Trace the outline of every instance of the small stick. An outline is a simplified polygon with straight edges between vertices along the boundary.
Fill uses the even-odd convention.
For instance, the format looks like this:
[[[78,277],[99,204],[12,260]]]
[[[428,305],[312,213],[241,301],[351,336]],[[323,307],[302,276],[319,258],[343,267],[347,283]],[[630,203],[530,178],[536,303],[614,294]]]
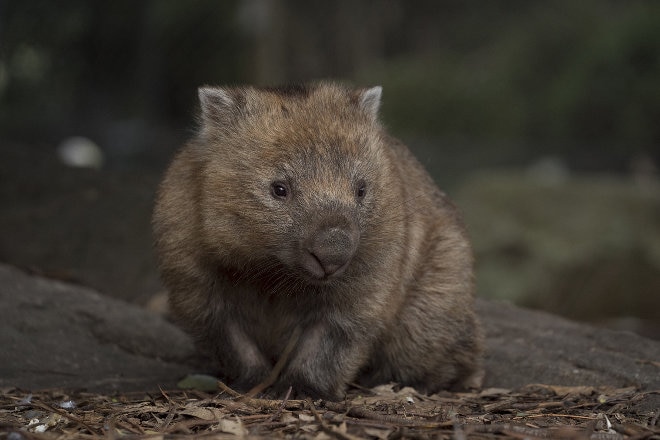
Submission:
[[[323,420],[311,401],[311,399],[307,399],[306,402],[315,419],[320,425],[322,430],[328,434],[332,435],[341,440],[355,440],[359,438],[346,433],[344,433],[338,430],[334,427],[329,425]]]
[[[223,382],[218,380],[217,383],[218,387],[222,390],[221,391],[225,392],[231,396],[231,397],[238,398],[242,397],[242,395],[234,390],[228,386]]]
[[[570,418],[577,419],[594,420],[598,419],[596,417],[564,414],[542,413],[544,414],[529,414],[527,415],[514,417],[513,420],[520,419],[532,418],[549,417]]]
[[[117,420],[115,419],[113,422],[115,426],[119,426],[131,432],[132,433],[137,434],[144,435],[144,429],[143,429],[138,425],[127,421]]]
[[[372,389],[361,385],[355,382],[350,382],[347,384],[351,387],[359,390],[366,393],[369,393],[369,395],[373,395],[375,394],[373,390]]]
[[[277,410],[283,404],[285,409],[300,409],[303,407],[304,401],[300,400],[285,400],[285,401],[265,399],[252,398],[244,396],[232,389],[222,382],[218,380],[218,387],[232,397],[238,399],[237,402],[243,403],[256,408],[265,408]]]
[[[431,428],[451,427],[454,424],[450,421],[446,422],[429,422],[407,419],[391,415],[385,415],[368,409],[364,407],[350,406],[343,404],[325,401],[324,404],[330,410],[339,413],[346,413],[351,416],[364,419],[370,419],[395,425],[399,425],[408,427]]]
[[[165,428],[166,430],[170,425],[176,415],[175,410],[175,406],[171,401],[170,403],[170,407],[168,411],[168,413],[163,423],[160,428],[161,432],[165,432]]]
[[[660,409],[658,409],[655,413],[650,422],[649,426],[654,427],[656,424],[660,415]]]
[[[288,390],[277,411],[270,416],[267,420],[266,422],[271,422],[277,417],[279,417],[283,410],[289,398],[292,391],[292,387],[290,386]]]
[[[75,416],[64,411],[44,403],[36,401],[32,401],[31,405],[39,407],[48,411],[54,412],[82,426],[95,436],[100,434],[89,425],[81,419]]]
[[[285,348],[269,375],[265,380],[258,384],[247,393],[245,394],[244,398],[251,398],[260,393],[275,383],[281,372],[285,366],[291,353],[297,344],[302,332],[300,327],[296,326],[293,331]]]

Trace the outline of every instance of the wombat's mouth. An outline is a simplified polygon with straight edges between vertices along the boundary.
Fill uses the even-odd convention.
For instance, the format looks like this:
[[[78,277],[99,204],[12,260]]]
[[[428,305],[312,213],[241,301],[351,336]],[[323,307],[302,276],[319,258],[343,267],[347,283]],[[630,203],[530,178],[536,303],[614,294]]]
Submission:
[[[307,279],[314,283],[324,284],[340,276],[344,273],[350,262],[352,255],[345,258],[328,258],[320,257],[310,251],[302,253],[300,264],[301,263],[302,269]]]

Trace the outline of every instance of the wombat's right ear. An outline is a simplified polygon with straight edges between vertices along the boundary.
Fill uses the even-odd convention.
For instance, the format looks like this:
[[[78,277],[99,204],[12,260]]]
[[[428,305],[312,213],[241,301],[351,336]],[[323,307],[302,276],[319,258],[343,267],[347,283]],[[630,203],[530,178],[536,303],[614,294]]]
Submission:
[[[368,89],[364,89],[359,91],[359,105],[362,110],[374,120],[378,119],[377,118],[381,102],[382,88],[381,86],[376,86]]]
[[[209,123],[226,122],[234,117],[239,112],[239,103],[237,97],[233,96],[230,90],[225,88],[203,86],[199,88],[198,92],[202,113],[202,121],[207,124]]]

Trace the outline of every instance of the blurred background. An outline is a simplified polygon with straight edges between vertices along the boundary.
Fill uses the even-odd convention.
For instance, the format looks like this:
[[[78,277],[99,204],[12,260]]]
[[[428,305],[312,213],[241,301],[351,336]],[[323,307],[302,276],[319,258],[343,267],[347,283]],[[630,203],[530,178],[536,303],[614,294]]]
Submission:
[[[84,284],[126,301],[145,304],[161,290],[151,249],[150,212],[158,180],[177,147],[194,132],[199,84],[273,84],[335,78],[354,85],[383,85],[382,120],[393,134],[404,140],[463,210],[478,258],[478,293],[605,326],[629,329],[660,340],[660,1],[430,1],[213,0],[176,1],[0,0],[0,261],[46,275]]]

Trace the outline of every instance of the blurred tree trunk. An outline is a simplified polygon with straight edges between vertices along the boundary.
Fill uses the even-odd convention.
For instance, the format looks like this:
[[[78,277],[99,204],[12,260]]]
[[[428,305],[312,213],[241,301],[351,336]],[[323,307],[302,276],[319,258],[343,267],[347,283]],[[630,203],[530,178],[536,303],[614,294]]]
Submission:
[[[251,71],[253,81],[262,84],[280,83],[287,80],[301,81],[331,77],[346,77],[384,56],[388,43],[388,32],[401,16],[401,0],[383,1],[378,9],[366,3],[343,0],[332,2],[316,0],[243,0],[240,5],[238,17],[241,27],[253,40]]]
[[[259,84],[279,84],[286,80],[285,52],[286,16],[282,11],[286,6],[279,0],[243,0],[239,6],[238,19],[243,31],[253,39],[254,43],[250,67],[247,71],[252,74],[250,81]]]

